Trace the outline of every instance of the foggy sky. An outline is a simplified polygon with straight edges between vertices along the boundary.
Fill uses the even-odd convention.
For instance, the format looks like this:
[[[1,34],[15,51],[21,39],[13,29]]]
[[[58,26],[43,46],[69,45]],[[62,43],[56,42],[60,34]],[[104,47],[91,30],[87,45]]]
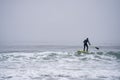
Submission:
[[[105,45],[112,44],[116,45],[120,44],[120,37],[119,33],[120,29],[120,0],[0,0],[0,45],[81,45],[83,44],[83,40],[87,37],[89,37],[91,44],[95,45],[99,45],[103,44]]]

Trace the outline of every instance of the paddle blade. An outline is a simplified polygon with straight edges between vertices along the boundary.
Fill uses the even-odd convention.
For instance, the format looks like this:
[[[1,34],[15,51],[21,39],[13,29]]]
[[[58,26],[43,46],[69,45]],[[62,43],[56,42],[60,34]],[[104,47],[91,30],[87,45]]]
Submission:
[[[98,47],[94,47],[98,50],[100,49]]]

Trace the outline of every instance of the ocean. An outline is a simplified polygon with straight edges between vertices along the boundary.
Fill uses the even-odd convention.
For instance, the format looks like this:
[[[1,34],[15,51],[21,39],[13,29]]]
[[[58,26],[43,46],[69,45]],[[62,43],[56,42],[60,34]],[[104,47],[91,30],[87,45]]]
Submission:
[[[77,54],[78,49],[79,50],[82,50],[82,47],[78,46],[59,46],[51,45],[53,46],[47,45],[43,45],[41,46],[14,46],[0,47],[0,80],[120,80],[120,47],[118,46],[109,46],[107,47],[101,46],[99,50],[97,50],[93,47],[90,48],[89,51],[90,54],[86,54],[82,53],[83,54]]]

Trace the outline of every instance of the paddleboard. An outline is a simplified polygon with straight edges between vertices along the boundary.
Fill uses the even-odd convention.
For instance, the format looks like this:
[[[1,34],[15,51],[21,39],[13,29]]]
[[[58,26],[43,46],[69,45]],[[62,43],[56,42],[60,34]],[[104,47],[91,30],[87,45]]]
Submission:
[[[80,50],[76,52],[78,53],[77,54],[85,53],[85,54],[89,52],[87,51]]]

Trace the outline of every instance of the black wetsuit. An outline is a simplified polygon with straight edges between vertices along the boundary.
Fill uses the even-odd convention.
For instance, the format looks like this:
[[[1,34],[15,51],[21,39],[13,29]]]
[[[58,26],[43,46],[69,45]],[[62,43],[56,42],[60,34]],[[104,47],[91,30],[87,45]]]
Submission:
[[[88,51],[88,44],[87,44],[88,42],[90,46],[90,43],[88,39],[86,39],[83,41],[84,45],[84,50],[83,48],[84,52],[86,47],[87,48],[86,51]]]

